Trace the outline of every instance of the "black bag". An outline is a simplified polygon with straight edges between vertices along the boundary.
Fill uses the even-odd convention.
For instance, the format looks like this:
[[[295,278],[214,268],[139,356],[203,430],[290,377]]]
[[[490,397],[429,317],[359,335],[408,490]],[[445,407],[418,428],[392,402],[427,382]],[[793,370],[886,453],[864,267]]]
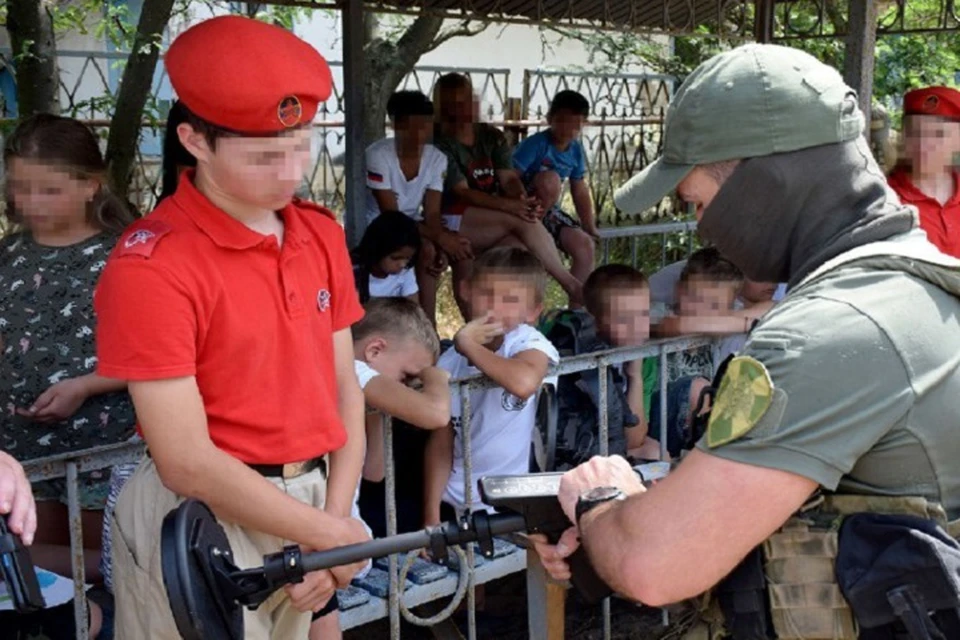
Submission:
[[[553,470],[565,470],[581,464],[600,452],[599,427],[599,408],[600,370],[595,369],[559,376],[556,393],[557,413],[555,462]],[[540,325],[541,331],[557,349],[561,357],[597,352],[609,348],[597,335],[594,319],[587,312],[576,310],[562,310],[546,317]],[[626,428],[639,424],[639,420],[630,410],[624,391],[624,378],[615,367],[609,365],[603,373],[607,379],[608,455],[626,455]]]
[[[766,580],[764,571],[762,547],[758,546],[746,556],[744,560],[717,586],[715,593],[724,616],[724,627],[734,640],[767,640],[775,637],[770,619]]]
[[[913,516],[864,513],[846,517],[840,530],[836,570],[838,584],[858,622],[861,640],[952,640],[960,637],[960,545],[934,522]]]

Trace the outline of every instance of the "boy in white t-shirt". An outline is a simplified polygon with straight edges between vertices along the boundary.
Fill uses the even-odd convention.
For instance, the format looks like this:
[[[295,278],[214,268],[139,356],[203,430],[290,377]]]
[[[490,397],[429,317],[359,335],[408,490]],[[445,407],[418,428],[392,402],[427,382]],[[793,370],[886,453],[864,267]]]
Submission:
[[[448,259],[465,260],[472,258],[469,241],[454,230],[446,228],[441,217],[441,203],[448,163],[447,156],[427,141],[432,136],[434,107],[430,100],[420,91],[398,91],[388,100],[387,111],[396,137],[376,141],[365,150],[368,194],[366,207],[368,223],[385,211],[400,211],[417,222],[424,242],[417,265],[421,303],[430,318],[435,317],[437,278],[446,269]]]
[[[366,304],[364,318],[352,327],[356,374],[368,407],[376,411],[367,415],[366,426],[367,447],[362,480],[380,482],[385,475],[382,413],[401,419],[415,426],[429,430],[448,426],[450,417],[449,373],[434,366],[439,350],[439,341],[431,324],[421,308],[413,301],[403,298],[373,298]],[[309,640],[335,640],[340,637],[336,598],[326,608],[315,614]],[[351,516],[362,521],[358,501],[359,495],[355,498]],[[406,382],[417,379],[423,384],[420,390],[412,389]]]
[[[536,415],[536,394],[545,382],[556,385],[556,376],[546,376],[550,365],[559,363],[559,355],[551,343],[533,327],[542,308],[546,276],[542,266],[534,256],[523,249],[505,247],[490,250],[478,258],[465,288],[471,321],[455,335],[455,347],[442,354],[438,365],[457,379],[482,372],[500,386],[472,391],[471,396],[470,434],[472,457],[472,500],[467,505],[463,461],[464,424],[459,393],[454,392],[451,400],[452,428],[437,430],[431,434],[426,456],[425,520],[428,525],[441,521],[441,502],[459,511],[485,509],[475,488],[475,481],[484,475],[521,474],[529,472],[530,450]]]

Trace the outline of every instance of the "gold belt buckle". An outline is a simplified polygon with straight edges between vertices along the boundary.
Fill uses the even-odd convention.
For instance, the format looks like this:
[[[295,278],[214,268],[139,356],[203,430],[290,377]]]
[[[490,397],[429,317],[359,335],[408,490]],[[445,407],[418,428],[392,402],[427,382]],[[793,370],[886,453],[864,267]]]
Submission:
[[[283,479],[292,479],[305,474],[310,470],[307,466],[313,461],[302,461],[304,462],[290,463],[283,465],[283,470],[282,475]]]

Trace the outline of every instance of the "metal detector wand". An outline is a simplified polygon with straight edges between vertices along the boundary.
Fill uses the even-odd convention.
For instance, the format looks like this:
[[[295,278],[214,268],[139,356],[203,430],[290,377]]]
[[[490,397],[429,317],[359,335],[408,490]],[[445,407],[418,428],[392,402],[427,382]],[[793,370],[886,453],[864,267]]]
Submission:
[[[544,534],[552,544],[572,525],[557,500],[562,473],[546,473],[517,476],[493,476],[479,479],[479,490],[484,503],[496,509],[498,513],[476,512],[455,522],[448,522],[422,530],[327,550],[303,553],[298,545],[287,546],[283,551],[264,556],[262,566],[243,570],[236,566],[227,536],[208,506],[196,500],[188,499],[165,517],[161,539],[161,557],[164,583],[178,629],[185,640],[241,640],[243,636],[242,605],[254,610],[281,586],[301,582],[307,573],[360,562],[370,559],[427,548],[435,560],[446,560],[449,546],[477,543],[483,556],[493,557],[495,537],[518,532]],[[573,585],[587,602],[598,602],[612,593],[590,564],[582,546],[569,559]],[[643,480],[650,481],[669,473],[669,465],[636,467]]]

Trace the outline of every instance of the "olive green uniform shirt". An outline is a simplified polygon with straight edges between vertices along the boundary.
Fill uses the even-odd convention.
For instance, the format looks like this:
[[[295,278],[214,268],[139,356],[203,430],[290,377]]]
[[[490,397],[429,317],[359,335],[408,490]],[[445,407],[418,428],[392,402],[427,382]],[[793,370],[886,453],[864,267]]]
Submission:
[[[751,356],[764,364],[774,385],[772,404],[748,433],[731,442],[710,448],[705,437],[697,447],[725,459],[787,471],[812,479],[829,491],[892,496],[918,495],[942,504],[952,519],[960,514],[960,263],[939,253],[915,231],[891,242],[877,243],[887,254],[862,257],[834,268],[824,267],[793,290],[753,330],[741,355]],[[890,251],[906,254],[909,258],[890,256]]]

